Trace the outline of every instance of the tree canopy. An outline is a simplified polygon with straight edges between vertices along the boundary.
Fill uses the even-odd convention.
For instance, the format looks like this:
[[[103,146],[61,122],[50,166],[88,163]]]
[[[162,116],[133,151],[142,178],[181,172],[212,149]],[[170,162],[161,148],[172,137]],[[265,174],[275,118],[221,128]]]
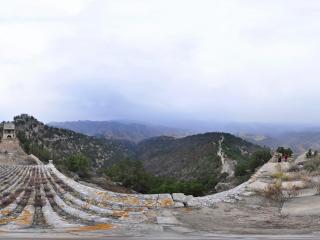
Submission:
[[[277,152],[283,155],[288,155],[286,156],[291,157],[293,153],[293,150],[292,152],[291,148],[278,147],[276,151]]]

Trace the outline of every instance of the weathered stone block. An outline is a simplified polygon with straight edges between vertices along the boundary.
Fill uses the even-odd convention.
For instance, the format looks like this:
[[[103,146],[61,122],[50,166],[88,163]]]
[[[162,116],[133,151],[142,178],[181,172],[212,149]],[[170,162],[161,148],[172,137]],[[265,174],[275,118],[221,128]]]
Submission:
[[[172,196],[173,200],[177,202],[186,202],[193,197],[189,197],[182,193],[173,193]]]
[[[158,206],[161,207],[169,207],[174,206],[174,202],[170,194],[159,194],[158,202]]]
[[[301,181],[288,181],[286,182],[282,182],[281,187],[284,190],[289,190],[300,189],[305,188],[307,184],[305,183],[307,182]]]
[[[202,205],[200,200],[196,198],[191,198],[193,199],[189,199],[186,204],[187,204],[188,207],[200,207]]]
[[[173,207],[176,208],[178,208],[185,207],[184,203],[180,202],[175,202]]]
[[[157,223],[160,224],[169,224],[169,225],[173,224],[177,224],[179,223],[175,217],[171,216],[167,216],[165,217],[157,217]]]

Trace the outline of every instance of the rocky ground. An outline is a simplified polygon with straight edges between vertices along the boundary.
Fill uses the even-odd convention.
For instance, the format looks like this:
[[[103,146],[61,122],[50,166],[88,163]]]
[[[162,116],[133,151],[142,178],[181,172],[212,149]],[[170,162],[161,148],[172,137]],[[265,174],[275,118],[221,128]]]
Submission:
[[[23,151],[19,145],[19,142],[16,140],[3,140],[1,141],[0,142],[0,163],[4,165],[34,165],[39,163],[40,164],[41,163],[36,157],[32,155],[28,155]]]
[[[246,197],[242,200],[235,203],[219,203],[213,208],[186,209],[177,211],[175,211],[175,216],[186,228],[197,229],[198,231],[235,234],[299,234],[319,231],[320,221],[319,217],[315,216],[282,216],[280,212],[282,205],[277,202],[271,201],[266,201],[263,197],[256,196],[252,197]]]
[[[180,224],[186,229],[191,229],[203,232],[230,234],[266,234],[270,235],[279,234],[304,234],[311,233],[318,234],[320,225],[320,217],[319,176],[305,172],[303,169],[297,170],[301,167],[301,163],[309,160],[305,158],[304,154],[295,159],[291,159],[287,162],[277,163],[276,158],[272,159],[262,167],[257,172],[249,181],[231,190],[213,195],[200,198],[196,198],[201,201],[201,207],[179,209],[175,209],[172,213]],[[206,202],[202,199],[210,199],[210,204],[205,207]]]

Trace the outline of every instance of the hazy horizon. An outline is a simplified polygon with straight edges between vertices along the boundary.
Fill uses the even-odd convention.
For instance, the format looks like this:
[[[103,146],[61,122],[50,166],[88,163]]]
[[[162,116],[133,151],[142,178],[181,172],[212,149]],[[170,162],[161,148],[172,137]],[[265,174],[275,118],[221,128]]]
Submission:
[[[259,123],[263,124],[317,126],[320,119],[316,103],[320,101],[318,76],[320,72],[317,62],[320,58],[320,30],[319,19],[320,2],[313,0],[308,1],[296,0],[289,1],[277,0],[260,1],[212,0],[119,0],[115,1],[87,0],[44,1],[36,0],[23,1],[19,0],[0,1],[0,72],[1,84],[0,119],[9,120],[15,115],[22,113],[32,114],[42,122],[84,120],[127,120],[186,128],[192,124],[196,127],[207,128],[214,123]]]
[[[78,120],[56,121],[43,122],[46,124],[54,126],[58,126],[56,124],[63,123],[61,124],[68,123],[87,122],[91,123],[110,122],[126,124],[137,124],[152,127],[161,127],[170,128],[178,130],[183,130],[189,134],[193,134],[209,132],[228,132],[234,134],[253,134],[271,136],[277,136],[284,133],[305,132],[320,132],[320,125],[314,125],[299,123],[274,123],[252,122],[232,122],[222,121],[224,122],[211,121],[207,122],[203,121],[195,121],[181,120],[180,122],[158,123],[144,121],[140,121],[131,119],[113,119],[101,120],[79,119]],[[40,121],[42,119],[37,119]]]

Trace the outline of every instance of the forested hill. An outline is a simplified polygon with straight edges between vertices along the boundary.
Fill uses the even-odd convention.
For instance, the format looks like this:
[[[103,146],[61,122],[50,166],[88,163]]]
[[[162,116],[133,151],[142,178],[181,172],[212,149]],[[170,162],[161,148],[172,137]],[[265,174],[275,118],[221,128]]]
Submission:
[[[242,139],[226,133],[205,133],[178,139],[171,137],[159,137],[148,139],[135,146],[135,159],[122,161],[107,170],[107,174],[112,177],[115,181],[123,182],[127,187],[131,187],[139,191],[152,193],[163,192],[182,192],[189,194],[201,195],[229,189],[245,181],[255,172],[256,168],[262,165],[271,158],[270,150],[248,142]]]
[[[172,192],[177,191],[184,191],[183,188],[170,188],[173,182],[176,186],[176,181],[195,181],[204,185],[203,192],[214,188],[217,183],[237,184],[246,179],[254,172],[255,168],[263,164],[270,156],[268,150],[227,133],[209,133],[190,136],[182,138],[166,137],[157,137],[148,139],[138,143],[127,141],[113,140],[88,136],[68,130],[48,126],[40,122],[31,116],[23,115],[14,118],[18,137],[24,150],[37,156],[45,162],[52,158],[59,169],[75,173],[82,178],[101,177],[105,172],[117,182],[123,182],[125,186],[140,191],[148,192],[150,188],[143,187],[151,182],[160,185],[163,179],[170,179],[169,188],[157,186],[157,190]],[[257,151],[265,151],[262,155],[254,155]],[[222,172],[225,167],[233,173]],[[222,160],[227,163],[227,167],[222,165]]]
[[[125,158],[130,157],[133,151],[134,144],[133,144],[128,141],[124,141],[101,139],[80,134],[69,130],[47,126],[33,117],[24,114],[14,118],[14,122],[16,126],[18,136],[25,150],[39,156],[42,161],[45,161],[52,158],[56,164],[62,164],[71,156],[77,154],[82,154],[90,160],[90,166],[94,168],[99,168],[111,165]]]
[[[208,133],[204,134],[200,134],[178,139],[170,137],[159,137],[146,140],[137,145],[137,158],[142,161],[146,169],[153,174],[161,176],[175,177],[181,179],[192,179],[212,175],[220,176],[221,175],[220,171],[222,166],[220,157],[218,155],[219,145],[219,141],[223,136],[222,150],[226,158],[237,161],[248,159],[252,153],[263,148],[256,145],[252,144],[242,139],[226,133]]]

